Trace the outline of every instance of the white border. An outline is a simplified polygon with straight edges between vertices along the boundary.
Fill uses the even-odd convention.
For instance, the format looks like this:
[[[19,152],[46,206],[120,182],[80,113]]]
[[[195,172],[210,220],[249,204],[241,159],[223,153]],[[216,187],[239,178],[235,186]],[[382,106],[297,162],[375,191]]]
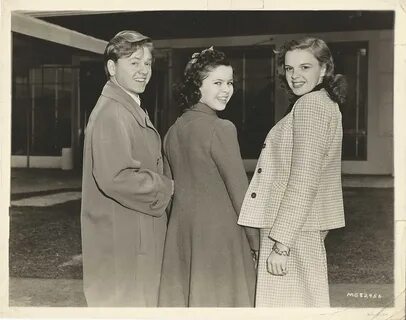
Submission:
[[[77,0],[64,1],[46,0],[2,0],[1,5],[1,32],[2,52],[0,66],[0,127],[2,131],[0,146],[0,188],[1,236],[0,245],[1,259],[0,270],[1,274],[0,283],[0,315],[8,317],[42,318],[47,317],[85,317],[116,318],[165,319],[180,319],[191,318],[200,319],[229,317],[233,319],[313,319],[317,318],[324,319],[400,319],[404,317],[405,297],[404,290],[405,286],[406,198],[406,132],[405,128],[406,114],[405,100],[406,84],[406,41],[405,37],[406,23],[406,0],[343,0],[339,1],[311,0],[286,0],[282,1],[270,0],[217,0],[171,1],[163,0],[135,1],[123,0],[106,2]],[[102,308],[98,309],[84,308],[8,308],[8,245],[9,221],[8,214],[10,199],[11,84],[11,24],[10,15],[12,10],[39,10],[44,11],[65,10],[80,10],[86,10],[184,10],[228,10],[232,9],[299,10],[317,9],[322,10],[396,10],[395,37],[394,127],[395,145],[394,157],[395,163],[395,242],[395,308],[381,309],[259,309],[205,309],[201,308],[187,309],[148,309],[144,308],[134,309],[130,308],[116,309]]]

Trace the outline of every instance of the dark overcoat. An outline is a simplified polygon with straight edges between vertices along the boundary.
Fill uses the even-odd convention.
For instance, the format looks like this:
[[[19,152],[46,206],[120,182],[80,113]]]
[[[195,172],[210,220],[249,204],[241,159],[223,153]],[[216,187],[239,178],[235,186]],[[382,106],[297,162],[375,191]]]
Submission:
[[[144,306],[153,307],[157,305],[157,300],[167,219],[164,213],[172,195],[172,181],[163,175],[163,165],[160,136],[145,113],[130,95],[113,82],[108,80],[97,103],[90,116],[85,135],[84,150],[81,218],[84,292],[89,307],[101,306],[106,307],[119,306],[140,307]]]
[[[255,271],[250,249],[259,249],[257,229],[243,228],[237,225],[238,216],[247,187],[248,181],[241,158],[236,129],[232,122],[219,118],[213,110],[203,103],[199,103],[182,115],[168,131],[164,145],[166,163],[175,181],[175,190],[165,246],[160,289],[159,307],[252,307],[254,303]]]

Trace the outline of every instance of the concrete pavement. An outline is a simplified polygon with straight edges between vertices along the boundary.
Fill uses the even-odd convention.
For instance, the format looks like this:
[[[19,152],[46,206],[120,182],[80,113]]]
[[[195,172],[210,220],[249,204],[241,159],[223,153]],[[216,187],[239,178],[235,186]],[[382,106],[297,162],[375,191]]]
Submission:
[[[69,190],[75,189],[76,190],[80,190],[81,186],[81,173],[73,170],[66,171],[58,169],[11,168],[11,195],[20,195],[24,194],[48,191]]]

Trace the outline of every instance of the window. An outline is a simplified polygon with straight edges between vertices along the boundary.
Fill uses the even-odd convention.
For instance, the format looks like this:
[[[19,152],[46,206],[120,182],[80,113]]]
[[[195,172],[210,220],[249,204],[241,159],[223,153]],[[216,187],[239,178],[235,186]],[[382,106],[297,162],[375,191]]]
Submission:
[[[71,147],[72,100],[77,70],[71,67],[51,65],[53,66],[43,66],[30,69],[28,77],[15,77],[14,82],[13,107],[13,130],[12,153],[16,154],[60,156],[62,147]]]
[[[260,154],[265,137],[276,121],[282,117],[288,106],[286,94],[276,83],[276,62],[272,46],[261,45],[248,47],[217,47],[221,51],[225,52],[233,67],[234,73],[234,93],[225,110],[218,115],[233,122],[237,128],[242,157],[246,159],[256,159]],[[368,42],[336,42],[329,44],[335,63],[335,71],[346,76],[348,83],[348,97],[346,102],[342,107],[343,131],[343,160],[367,160],[367,105],[368,83]],[[172,85],[178,82],[182,77],[185,66],[194,52],[199,52],[204,48],[190,48],[186,49],[174,49],[171,58],[171,65],[168,69],[168,87],[172,90]],[[172,106],[168,108],[159,104],[162,112],[157,122],[162,122],[162,119],[170,119],[168,126],[172,124],[178,113],[177,106],[172,102]],[[159,88],[152,83],[148,90]],[[159,90],[163,91],[164,82]],[[165,134],[166,130],[161,130],[161,134]],[[170,95],[168,90],[164,95]],[[166,99],[161,99],[161,104]],[[276,100],[280,104],[276,106]]]
[[[275,68],[272,47],[266,46],[245,48],[241,47],[231,49],[227,48],[223,50],[227,55],[234,69],[235,82],[234,89],[234,94],[229,103],[225,111],[219,115],[232,121],[237,127],[242,157],[245,159],[254,159],[258,158],[261,151],[263,142],[268,132],[274,124],[274,98]]]
[[[28,106],[30,106],[30,87],[28,81],[28,77],[23,75],[14,75],[13,80],[12,109],[12,155],[22,155],[27,154],[27,147],[29,140],[27,135],[29,122],[28,115]]]
[[[348,94],[346,103],[342,107],[343,137],[342,160],[367,160],[367,106],[368,84],[368,42],[339,42],[328,44],[332,52],[334,59],[336,73],[340,73],[345,75],[348,83]]]

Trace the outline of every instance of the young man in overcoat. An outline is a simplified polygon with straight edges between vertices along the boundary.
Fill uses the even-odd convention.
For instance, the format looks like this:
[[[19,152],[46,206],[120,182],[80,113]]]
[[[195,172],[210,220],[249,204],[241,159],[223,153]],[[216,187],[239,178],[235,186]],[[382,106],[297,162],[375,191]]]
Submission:
[[[152,53],[152,40],[136,31],[121,31],[109,42],[104,53],[105,67],[108,80],[90,116],[85,135],[83,169],[81,221],[82,235],[83,267],[84,293],[89,307],[156,307],[167,221],[165,211],[173,192],[173,181],[163,175],[163,161],[161,153],[161,139],[140,102],[139,94],[143,92],[151,77]]]

